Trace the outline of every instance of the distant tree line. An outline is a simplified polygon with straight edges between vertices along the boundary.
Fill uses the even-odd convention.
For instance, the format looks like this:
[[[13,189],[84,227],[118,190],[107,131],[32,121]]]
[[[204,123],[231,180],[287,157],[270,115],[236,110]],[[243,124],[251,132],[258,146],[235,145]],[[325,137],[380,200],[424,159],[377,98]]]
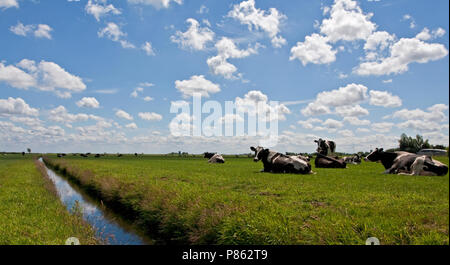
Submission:
[[[430,144],[428,139],[425,140],[422,135],[416,135],[416,137],[414,138],[403,133],[398,141],[399,143],[399,147],[394,149],[390,149],[390,151],[404,151],[413,153],[417,153],[419,151],[423,149],[436,149],[447,150],[448,153],[448,148],[443,145],[434,145]]]

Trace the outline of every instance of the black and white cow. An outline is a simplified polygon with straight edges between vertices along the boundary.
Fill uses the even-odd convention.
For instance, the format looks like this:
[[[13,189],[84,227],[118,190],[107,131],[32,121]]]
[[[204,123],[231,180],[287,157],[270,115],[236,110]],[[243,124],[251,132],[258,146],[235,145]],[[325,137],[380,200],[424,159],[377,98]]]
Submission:
[[[318,145],[317,151],[318,153],[323,155],[326,156],[330,155],[334,153],[336,148],[336,145],[334,141],[324,140],[321,138],[318,139],[320,140],[314,140]]]
[[[429,156],[423,156],[411,153],[401,151],[397,152],[384,152],[382,148],[377,148],[369,154],[365,159],[368,161],[376,162],[380,161],[386,169],[384,173],[391,174],[396,174],[400,173],[424,175],[433,175],[442,176],[448,173],[448,166],[438,161],[433,159]]]
[[[361,162],[361,156],[360,158],[359,154],[354,154],[356,155],[345,157],[343,158],[345,163],[350,164],[360,164]]]
[[[312,174],[311,167],[308,161],[304,157],[300,156],[290,156],[258,146],[256,148],[252,146],[250,149],[255,152],[254,162],[262,161],[264,166],[262,172],[283,173]]]
[[[205,152],[204,154],[204,158],[207,158],[209,163],[225,163],[225,159],[220,154],[214,153]]]

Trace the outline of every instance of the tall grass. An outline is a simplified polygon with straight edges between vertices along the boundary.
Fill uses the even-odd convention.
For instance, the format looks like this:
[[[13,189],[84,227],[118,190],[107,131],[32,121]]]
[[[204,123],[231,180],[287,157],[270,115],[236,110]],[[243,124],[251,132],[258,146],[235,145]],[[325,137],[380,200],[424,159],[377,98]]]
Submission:
[[[8,155],[7,157],[0,157],[0,245],[60,245],[65,244],[66,239],[70,237],[76,237],[80,239],[81,244],[98,244],[99,242],[95,237],[95,231],[83,221],[81,217],[69,214],[64,206],[59,200],[56,194],[56,190],[51,180],[47,178],[46,172],[40,163],[36,163],[31,156]]]

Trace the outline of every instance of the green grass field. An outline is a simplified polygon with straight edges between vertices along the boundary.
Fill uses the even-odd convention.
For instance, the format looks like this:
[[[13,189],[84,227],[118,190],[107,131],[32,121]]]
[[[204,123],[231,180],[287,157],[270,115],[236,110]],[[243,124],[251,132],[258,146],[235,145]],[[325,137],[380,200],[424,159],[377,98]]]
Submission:
[[[91,227],[85,224],[79,216],[69,214],[57,197],[53,185],[50,180],[46,178],[42,175],[39,167],[35,163],[31,156],[8,155],[0,157],[0,245],[41,245],[45,244],[56,245],[65,244],[66,239],[70,237],[77,237],[85,244],[95,244],[100,243],[95,238],[95,232]]]
[[[208,164],[206,159],[190,157],[148,156],[135,157],[131,156],[117,157],[113,156],[84,158],[68,156],[64,158],[49,156],[47,161],[63,173],[70,176],[89,192],[97,196],[114,207],[149,235],[166,243],[214,244],[364,244],[368,237],[375,236],[384,244],[449,244],[449,176],[439,177],[383,175],[384,167],[380,163],[364,162],[360,165],[349,165],[347,169],[313,169],[317,174],[305,175],[260,173],[262,162],[254,163],[252,159],[227,157],[225,164]],[[448,165],[448,157],[439,158]],[[23,170],[19,167],[13,170]]]

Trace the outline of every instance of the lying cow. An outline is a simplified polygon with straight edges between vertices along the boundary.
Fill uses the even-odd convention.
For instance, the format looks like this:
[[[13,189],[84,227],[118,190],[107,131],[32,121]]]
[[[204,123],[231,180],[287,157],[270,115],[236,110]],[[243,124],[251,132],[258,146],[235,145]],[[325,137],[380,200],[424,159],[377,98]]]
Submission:
[[[204,152],[204,158],[207,158],[209,163],[225,163],[225,161],[221,154],[214,153],[210,153],[206,152],[205,154]]]
[[[346,162],[348,164],[360,164],[361,162],[361,156],[360,158],[359,154],[355,154],[354,156],[350,156],[346,157],[343,158],[344,162]]]
[[[321,138],[318,139],[320,140],[314,140],[318,145],[317,152],[325,156],[326,156],[330,155],[334,153],[336,148],[336,145],[334,141],[324,140]]]
[[[402,173],[424,175],[433,175],[442,176],[447,174],[448,170],[448,166],[428,156],[423,157],[423,156],[411,153],[401,151],[395,152],[384,152],[382,148],[377,148],[369,154],[365,159],[369,161],[376,162],[380,161],[386,169],[384,173],[389,174],[395,174]]]
[[[332,157],[323,155],[319,153],[318,153],[315,160],[315,167],[318,168],[346,168],[346,162],[343,160],[345,159],[339,159]]]
[[[302,156],[290,156],[264,148],[260,146],[256,147],[251,146],[250,149],[255,152],[254,162],[262,161],[264,166],[262,172],[283,173],[312,174],[311,167],[307,160],[302,159]]]

